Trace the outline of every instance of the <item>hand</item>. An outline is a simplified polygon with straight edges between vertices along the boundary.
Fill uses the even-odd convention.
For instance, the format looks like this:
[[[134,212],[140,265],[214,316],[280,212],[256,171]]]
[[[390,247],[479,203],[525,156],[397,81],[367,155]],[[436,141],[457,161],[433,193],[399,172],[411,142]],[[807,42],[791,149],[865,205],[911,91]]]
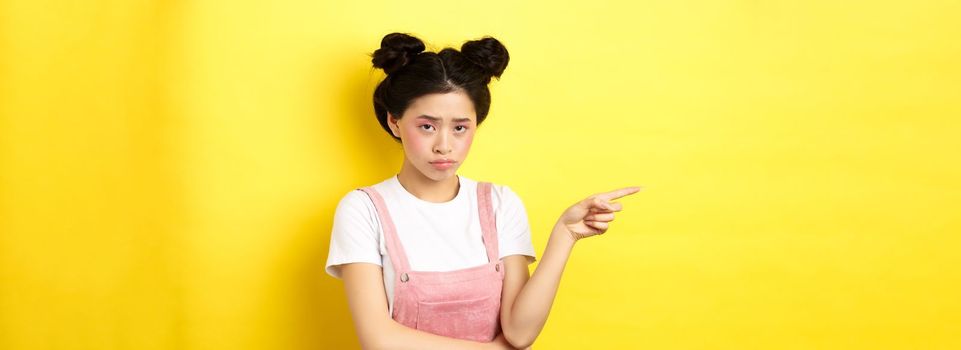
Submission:
[[[626,196],[640,191],[641,187],[628,187],[608,192],[595,194],[577,203],[570,207],[563,213],[557,223],[565,227],[575,241],[583,238],[605,233],[608,230],[609,222],[614,220],[614,212],[621,211],[623,206],[619,203],[613,203],[609,201]]]

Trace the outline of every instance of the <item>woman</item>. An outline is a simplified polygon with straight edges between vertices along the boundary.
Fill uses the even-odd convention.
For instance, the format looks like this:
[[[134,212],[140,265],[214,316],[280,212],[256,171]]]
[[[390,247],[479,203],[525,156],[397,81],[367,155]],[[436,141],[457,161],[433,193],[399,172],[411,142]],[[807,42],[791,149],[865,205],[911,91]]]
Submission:
[[[500,77],[509,62],[508,50],[497,40],[489,37],[464,43],[460,50],[446,48],[437,52],[426,52],[423,41],[401,32],[386,35],[373,55],[372,64],[388,73],[373,93],[374,110],[383,128],[403,146],[405,157],[399,173],[375,185],[352,191],[342,198],[336,210],[326,271],[331,275],[343,279],[355,328],[364,349],[510,349],[530,347],[544,326],[567,260],[577,240],[605,232],[621,205],[610,201],[639,191],[637,186],[591,196],[568,208],[556,223],[538,268],[529,276],[528,267],[535,259],[526,212],[520,199],[508,186],[480,182],[455,174],[465,160],[476,130],[488,114],[490,103],[489,82],[492,77]]]

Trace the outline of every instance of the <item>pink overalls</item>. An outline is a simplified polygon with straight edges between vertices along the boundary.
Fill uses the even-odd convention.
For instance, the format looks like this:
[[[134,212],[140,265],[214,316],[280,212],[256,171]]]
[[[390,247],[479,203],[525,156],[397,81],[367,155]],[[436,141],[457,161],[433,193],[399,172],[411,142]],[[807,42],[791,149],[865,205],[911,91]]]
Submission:
[[[387,251],[396,273],[392,318],[405,326],[443,336],[485,342],[491,342],[500,331],[499,315],[504,272],[499,260],[497,235],[491,200],[491,183],[478,181],[477,196],[482,236],[489,262],[481,265],[452,271],[414,271],[410,268],[407,257],[383,199],[373,187],[360,188],[373,199],[383,229]]]

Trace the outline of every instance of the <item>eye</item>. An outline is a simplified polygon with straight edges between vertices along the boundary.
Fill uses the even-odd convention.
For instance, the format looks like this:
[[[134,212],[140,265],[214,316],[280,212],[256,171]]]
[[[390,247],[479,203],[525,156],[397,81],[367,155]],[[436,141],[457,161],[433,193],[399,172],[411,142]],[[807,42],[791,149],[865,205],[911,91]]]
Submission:
[[[460,128],[464,128],[462,129],[465,133],[468,128],[467,126],[459,125],[460,126],[456,126],[455,128],[459,127]]]
[[[426,124],[419,126],[424,130],[430,130],[428,129],[423,129],[425,127],[432,128],[433,126],[429,124]]]

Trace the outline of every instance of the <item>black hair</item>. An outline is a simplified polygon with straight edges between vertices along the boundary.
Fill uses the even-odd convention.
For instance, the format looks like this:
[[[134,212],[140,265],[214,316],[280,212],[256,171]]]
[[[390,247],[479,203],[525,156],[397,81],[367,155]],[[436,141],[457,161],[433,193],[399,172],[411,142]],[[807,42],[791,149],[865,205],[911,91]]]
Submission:
[[[509,57],[507,50],[500,41],[489,36],[465,42],[459,50],[448,47],[436,52],[425,52],[425,45],[420,39],[405,33],[390,33],[383,37],[380,48],[371,53],[373,66],[384,70],[387,75],[378,85],[373,94],[374,111],[381,125],[398,143],[400,139],[392,134],[388,125],[388,112],[399,119],[414,99],[432,93],[465,92],[474,105],[478,126],[488,115],[491,98],[488,85],[492,77],[500,78],[508,63]]]

